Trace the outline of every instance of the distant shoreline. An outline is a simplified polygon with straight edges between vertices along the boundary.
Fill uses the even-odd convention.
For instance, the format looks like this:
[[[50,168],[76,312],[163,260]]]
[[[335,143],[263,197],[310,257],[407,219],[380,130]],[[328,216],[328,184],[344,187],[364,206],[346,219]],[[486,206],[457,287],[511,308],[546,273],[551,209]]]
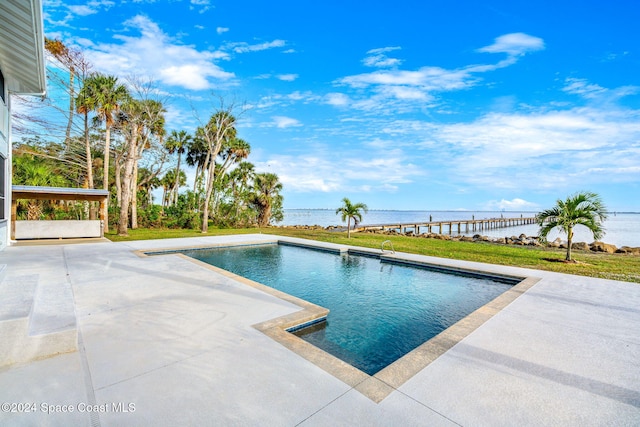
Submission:
[[[510,211],[490,210],[484,211],[438,210],[429,211],[421,210],[408,211],[404,210],[369,210],[362,218],[361,225],[385,224],[409,224],[414,223],[478,220],[505,217],[503,218],[532,217],[538,212],[530,211]],[[605,232],[604,241],[620,247],[625,246],[636,247],[640,246],[640,212],[623,212],[611,211],[605,223]],[[274,225],[279,226],[324,226],[346,227],[346,221],[342,222],[340,216],[335,214],[335,209],[284,209],[284,220]],[[521,234],[530,235],[537,235],[540,227],[536,224],[486,230],[481,232],[491,237],[502,237]],[[574,241],[590,242],[594,240],[583,227],[577,227]],[[567,238],[562,234],[555,231],[548,237],[553,241],[556,237]],[[466,233],[464,231],[460,234],[473,236],[473,231]]]
[[[510,213],[536,213],[540,210],[478,210],[456,209],[436,209],[432,210],[422,209],[369,209],[368,212],[423,212],[427,213],[432,212],[449,212],[462,213],[467,212],[471,213],[476,212],[494,212],[507,214]],[[284,208],[283,211],[331,211],[335,212],[335,209],[331,208]],[[627,215],[640,215],[640,211],[608,211],[607,214],[610,215],[622,214]]]

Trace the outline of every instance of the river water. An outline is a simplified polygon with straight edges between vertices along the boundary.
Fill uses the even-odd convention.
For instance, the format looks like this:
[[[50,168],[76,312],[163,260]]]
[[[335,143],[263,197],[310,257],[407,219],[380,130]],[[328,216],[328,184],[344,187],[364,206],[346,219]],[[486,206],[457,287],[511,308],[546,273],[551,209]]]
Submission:
[[[387,224],[435,221],[483,219],[504,217],[505,218],[534,217],[537,212],[517,211],[406,211],[383,210],[371,210],[363,216],[362,225],[373,224]],[[609,213],[608,219],[604,222],[605,236],[599,240],[618,246],[640,247],[640,213]],[[332,226],[346,226],[334,210],[322,209],[284,209],[284,221],[276,225],[318,225],[323,227]],[[478,233],[492,237],[503,237],[524,234],[528,236],[533,236],[537,235],[539,228],[536,224],[526,225],[472,232],[460,234],[472,235]],[[582,242],[591,243],[594,239],[585,227],[579,226],[575,228],[574,242]],[[548,236],[548,240],[552,242],[557,236],[566,241],[566,235],[553,230]],[[445,228],[445,233],[449,231]]]

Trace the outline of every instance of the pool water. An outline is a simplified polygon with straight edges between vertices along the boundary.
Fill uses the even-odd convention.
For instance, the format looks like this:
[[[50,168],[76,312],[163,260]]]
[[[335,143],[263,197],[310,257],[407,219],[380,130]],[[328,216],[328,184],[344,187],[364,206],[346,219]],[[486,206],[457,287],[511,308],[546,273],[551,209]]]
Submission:
[[[268,245],[202,250],[183,251],[184,254],[329,309],[327,321],[295,332],[301,338],[371,375],[387,366],[507,290],[515,283],[448,273],[383,261],[377,258],[333,253],[296,247],[272,244]]]

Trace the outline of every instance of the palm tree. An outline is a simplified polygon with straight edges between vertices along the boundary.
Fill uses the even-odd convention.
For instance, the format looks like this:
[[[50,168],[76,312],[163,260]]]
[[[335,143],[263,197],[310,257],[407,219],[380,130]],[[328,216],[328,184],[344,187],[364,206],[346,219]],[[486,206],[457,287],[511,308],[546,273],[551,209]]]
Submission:
[[[190,166],[195,166],[196,168],[193,191],[196,192],[198,184],[201,179],[201,175],[205,168],[205,164],[207,160],[207,143],[197,132],[188,145],[187,150],[186,163]]]
[[[84,83],[87,88],[87,96],[92,98],[92,104],[93,110],[98,114],[98,120],[105,123],[105,136],[103,189],[108,189],[110,142],[110,132],[115,120],[115,114],[120,110],[120,106],[129,98],[129,93],[125,86],[119,83],[117,77],[96,73],[87,78]]]
[[[346,197],[342,199],[343,205],[336,210],[336,214],[341,214],[341,220],[343,221],[348,220],[348,238],[350,238],[350,232],[351,228],[350,224],[352,217],[356,223],[362,221],[362,212],[367,213],[368,211],[367,205],[363,203],[352,204],[350,200]]]
[[[89,86],[85,84],[81,89],[75,100],[76,111],[84,116],[84,137],[86,161],[86,168],[88,188],[94,189],[93,174],[93,169],[91,147],[89,133],[88,118],[89,112],[95,110],[95,104],[94,99],[91,95]]]
[[[163,186],[163,190],[162,207],[168,207],[171,203],[172,193],[174,188],[178,187],[185,186],[187,178],[185,172],[181,171],[177,175],[175,170],[170,170],[165,173],[162,179],[159,180],[159,183]]]
[[[205,165],[208,168],[205,186],[205,194],[202,213],[203,217],[201,232],[205,234],[208,230],[209,210],[215,183],[215,160],[225,142],[236,137],[236,119],[231,113],[232,107],[227,109],[222,109],[213,114],[207,124],[197,130],[197,134],[206,142],[207,151]]]
[[[191,140],[191,136],[186,131],[182,130],[179,131],[173,130],[170,135],[165,144],[166,148],[170,154],[177,153],[178,159],[174,177],[175,176],[180,176],[180,167],[182,155],[184,154],[188,147]],[[176,204],[178,197],[178,180],[176,180],[173,190],[173,203]]]
[[[256,208],[258,212],[258,226],[263,227],[267,226],[271,220],[274,209],[280,207],[282,200],[280,193],[282,186],[277,175],[273,173],[261,173],[254,176],[254,193],[252,199],[252,203]]]
[[[566,261],[571,261],[571,250],[573,235],[573,230],[575,226],[582,225],[588,228],[596,240],[600,239],[604,234],[604,229],[602,222],[607,219],[606,208],[601,199],[596,193],[588,192],[580,192],[568,197],[565,201],[558,199],[554,207],[540,213],[536,216],[540,229],[538,234],[541,240],[545,241],[548,234],[552,229],[557,228],[568,235]]]
[[[97,112],[97,120],[105,122],[105,140],[104,151],[103,174],[103,188],[109,191],[109,167],[110,145],[110,132],[115,120],[114,114],[118,112],[122,103],[126,101],[130,96],[128,91],[125,86],[119,83],[117,77],[97,73],[88,77],[84,83],[87,88],[87,92],[86,96],[92,98],[92,102],[93,110]],[[108,219],[104,225],[104,232],[108,231]],[[106,202],[105,204],[105,212],[108,209]],[[104,216],[107,218],[107,211]]]
[[[44,186],[61,187],[67,184],[64,177],[56,173],[49,164],[40,162],[36,159],[32,157],[23,157],[14,163],[16,183],[31,186]],[[32,199],[28,201],[27,210],[27,220],[38,220],[42,216],[44,201],[42,200]]]
[[[137,228],[137,215],[138,161],[142,156],[143,151],[149,147],[156,140],[158,145],[162,146],[162,140],[164,133],[164,108],[160,102],[149,99],[140,100],[130,99],[123,107],[126,119],[122,130],[126,140],[127,147],[125,151],[122,181],[122,194],[120,206],[120,216],[118,222],[118,235],[127,235],[128,223],[131,218],[131,228]]]

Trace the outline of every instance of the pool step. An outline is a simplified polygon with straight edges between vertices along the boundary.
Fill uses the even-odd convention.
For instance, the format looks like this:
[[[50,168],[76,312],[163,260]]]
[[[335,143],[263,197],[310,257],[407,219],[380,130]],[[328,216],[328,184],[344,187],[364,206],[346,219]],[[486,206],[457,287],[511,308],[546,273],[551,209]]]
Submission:
[[[0,277],[0,366],[31,361],[77,350],[77,330],[71,289],[68,283],[42,280],[39,274],[17,275],[13,276],[2,270]]]

